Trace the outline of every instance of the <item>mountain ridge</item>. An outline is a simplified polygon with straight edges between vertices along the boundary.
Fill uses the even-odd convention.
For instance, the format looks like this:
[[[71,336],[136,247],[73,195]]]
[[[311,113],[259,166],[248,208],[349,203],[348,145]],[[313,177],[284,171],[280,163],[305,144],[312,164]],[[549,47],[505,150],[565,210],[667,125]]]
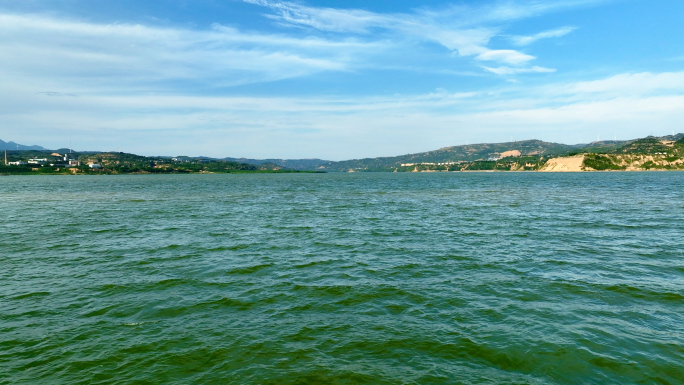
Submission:
[[[47,150],[49,150],[41,146],[35,145],[24,145],[16,143],[12,141],[6,142],[2,140],[0,140],[0,150],[23,150],[21,151],[30,150],[39,150],[37,151]]]
[[[611,148],[629,141],[604,141],[572,145],[543,141],[535,139],[496,143],[485,143],[451,146],[441,148],[437,150],[389,157],[383,157],[356,159],[334,162],[329,162],[318,167],[319,170],[332,171],[351,171],[355,172],[364,171],[389,171],[407,164],[434,163],[452,163],[491,160],[513,155],[522,156],[542,156],[559,155],[588,148]]]
[[[509,142],[469,144],[465,145],[448,146],[435,150],[394,156],[331,161],[314,158],[310,159],[256,159],[227,157],[223,158],[203,157],[191,157],[195,159],[201,159],[234,162],[258,166],[267,164],[304,171],[352,172],[385,171],[403,171],[416,165],[451,165],[465,163],[495,161],[504,158],[515,158],[524,163],[528,161],[537,164],[545,159],[553,157],[578,153],[608,153],[624,149],[628,149],[630,145],[650,138],[657,141],[679,141],[684,138],[684,134],[680,134],[627,140],[609,140],[570,145],[561,143],[547,142],[536,139]],[[39,146],[28,146],[18,145],[20,149],[43,151],[51,151]],[[0,144],[18,146],[13,142],[5,142],[0,139]]]

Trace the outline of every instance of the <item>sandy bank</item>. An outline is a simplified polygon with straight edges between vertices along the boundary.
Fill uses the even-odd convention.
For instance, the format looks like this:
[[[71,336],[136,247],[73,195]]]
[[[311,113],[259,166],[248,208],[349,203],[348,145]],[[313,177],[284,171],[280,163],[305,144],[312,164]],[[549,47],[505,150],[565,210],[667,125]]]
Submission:
[[[573,172],[584,171],[582,167],[584,160],[584,155],[577,155],[579,156],[553,158],[547,161],[546,164],[538,171],[545,172]]]

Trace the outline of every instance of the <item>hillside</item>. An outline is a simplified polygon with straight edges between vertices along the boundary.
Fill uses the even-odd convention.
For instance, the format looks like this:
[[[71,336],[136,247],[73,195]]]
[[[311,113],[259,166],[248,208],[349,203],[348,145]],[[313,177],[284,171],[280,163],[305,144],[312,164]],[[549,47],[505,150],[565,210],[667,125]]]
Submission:
[[[267,163],[278,165],[282,167],[300,170],[314,170],[320,166],[332,162],[327,160],[315,159],[260,159],[238,158],[233,158],[227,157],[220,160],[228,161],[251,164],[254,165],[261,165]]]
[[[527,140],[523,141],[500,143],[489,143],[446,147],[438,150],[420,153],[389,157],[370,158],[327,163],[317,166],[319,170],[343,172],[388,171],[393,171],[400,168],[404,165],[412,165],[430,163],[458,163],[490,160],[510,156],[552,156],[579,150],[581,146],[546,142],[538,140]]]
[[[0,165],[0,174],[117,174],[144,173],[157,174],[180,173],[208,173],[283,172],[300,172],[271,163],[257,165],[219,160],[183,157],[172,158],[164,157],[148,157],[132,154],[116,152],[102,153],[53,153],[49,151],[18,151],[7,151],[7,160],[11,163],[19,162],[20,164]]]
[[[319,170],[335,172],[358,172],[381,171],[414,172],[427,171],[532,171],[544,169],[558,171],[553,167],[546,167],[549,161],[560,157],[581,156],[582,160],[572,159],[567,161],[573,164],[571,169],[584,170],[630,170],[681,169],[684,162],[684,133],[670,136],[653,137],[624,141],[610,140],[593,142],[585,144],[570,145],[533,140],[487,144],[478,144],[447,147],[434,151],[391,157],[370,158],[326,163],[318,167]],[[567,166],[557,165],[560,169],[567,170]]]
[[[78,156],[78,160],[84,165],[93,164],[100,164],[104,170],[111,170],[118,173],[216,173],[239,172],[265,172],[269,171],[292,172],[297,171],[271,163],[266,163],[258,165],[214,159],[183,157],[170,158],[162,157],[147,157],[133,154],[115,153],[107,153],[85,154]]]
[[[447,147],[435,151],[392,157],[372,158],[326,163],[318,169],[335,172],[357,172],[380,171],[415,172],[440,171],[542,171],[669,170],[684,169],[684,133],[673,136],[651,137],[626,141],[600,141],[578,145],[567,145],[536,140],[490,144],[481,144]]]
[[[653,170],[684,170],[684,137],[674,138],[666,138],[646,137],[648,138],[638,139],[618,148],[602,153],[587,154],[584,159],[583,166],[585,170],[626,170],[630,171]],[[667,139],[677,139],[676,141]]]

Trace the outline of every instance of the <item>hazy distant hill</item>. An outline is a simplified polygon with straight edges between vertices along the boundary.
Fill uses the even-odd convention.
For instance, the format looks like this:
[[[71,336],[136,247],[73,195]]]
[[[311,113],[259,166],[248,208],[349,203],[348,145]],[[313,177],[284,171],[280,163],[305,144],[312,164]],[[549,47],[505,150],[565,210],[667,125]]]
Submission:
[[[5,141],[0,140],[0,150],[47,150],[41,146],[33,145],[30,146],[18,144],[12,141],[8,142],[3,142]]]
[[[315,159],[257,159],[235,158],[226,157],[221,160],[244,163],[255,165],[261,165],[266,163],[275,164],[283,167],[300,170],[316,170],[319,166],[332,162],[327,160]]]

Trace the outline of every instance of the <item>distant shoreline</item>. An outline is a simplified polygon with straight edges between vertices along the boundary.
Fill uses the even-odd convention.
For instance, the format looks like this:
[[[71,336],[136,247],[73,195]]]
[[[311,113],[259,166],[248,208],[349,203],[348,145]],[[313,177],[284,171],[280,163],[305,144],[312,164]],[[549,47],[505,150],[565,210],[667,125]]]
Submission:
[[[97,174],[95,173],[86,174],[80,173],[75,174],[59,173],[0,173],[0,177],[27,176],[67,176],[84,177],[95,176],[99,177],[132,176],[143,176],[198,175],[254,175],[259,174],[263,175],[304,174],[394,174],[399,172],[390,171],[381,171],[356,173],[342,172],[308,171],[301,171],[297,172],[234,172],[212,173],[106,173]],[[684,170],[680,169],[669,170],[665,169],[652,169],[650,170],[585,170],[563,171],[520,170],[476,170],[446,171],[442,170],[436,171],[400,172],[403,174],[467,173],[481,173],[485,174],[498,173],[509,173],[514,174],[518,173],[531,174],[537,173],[544,174],[561,174],[592,173],[636,173],[659,172],[683,172]]]
[[[67,148],[56,151],[5,151],[5,166],[0,165],[0,173],[78,174],[103,173],[120,174],[143,173],[200,173],[317,172],[415,172],[534,171],[557,172],[619,171],[684,170],[684,133],[669,136],[644,138],[625,141],[606,141],[577,145],[568,145],[532,140],[498,143],[486,143],[446,147],[433,151],[388,157],[369,158],[338,161],[327,161],[319,159],[279,159],[215,158],[182,156],[170,157],[160,156],[152,157],[120,152],[73,152]]]

